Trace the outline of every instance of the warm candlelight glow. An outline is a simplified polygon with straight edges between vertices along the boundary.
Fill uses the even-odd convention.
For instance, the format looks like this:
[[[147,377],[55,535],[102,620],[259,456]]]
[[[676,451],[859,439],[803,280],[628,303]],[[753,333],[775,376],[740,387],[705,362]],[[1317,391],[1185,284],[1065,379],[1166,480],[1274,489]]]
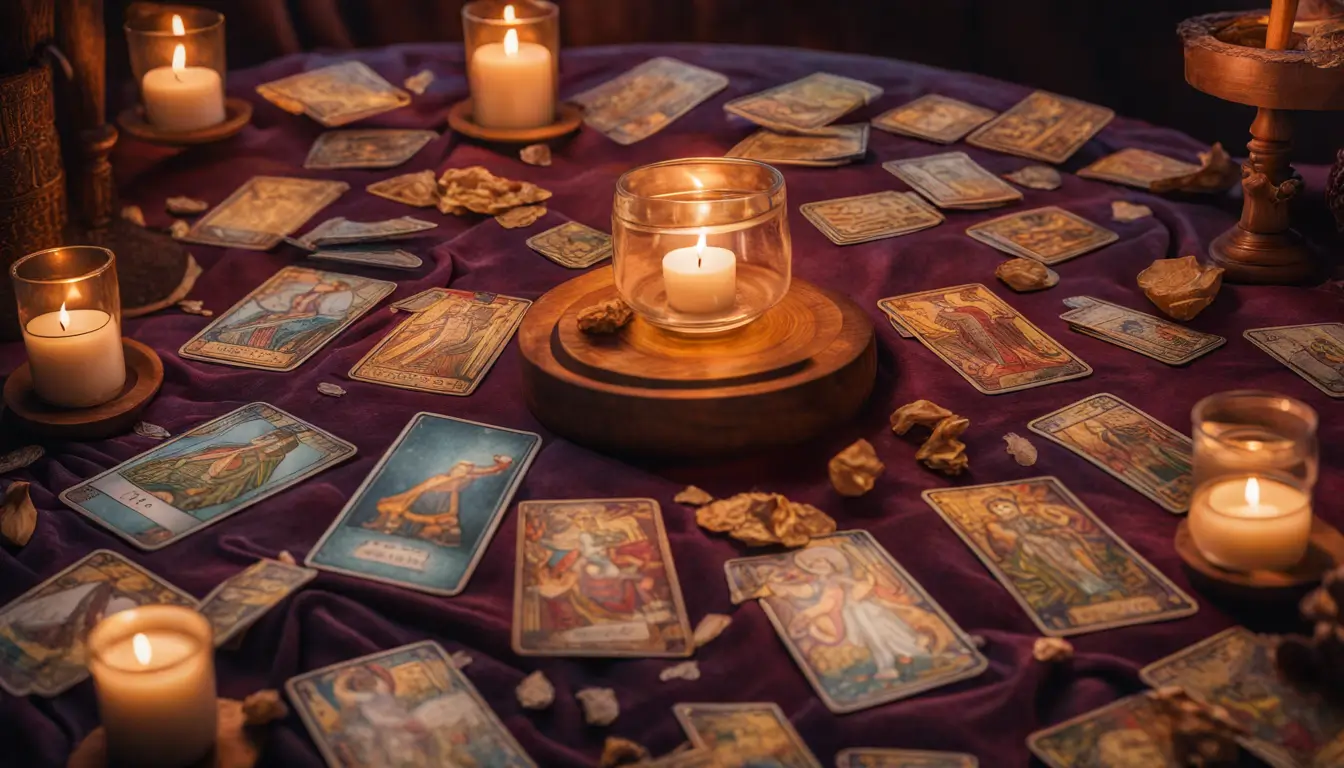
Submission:
[[[702,230],[697,241],[696,247],[697,261],[697,267],[699,268],[703,267],[703,255],[706,244],[706,233]]]
[[[133,638],[133,652],[136,659],[142,666],[148,666],[152,658],[152,650],[148,639],[144,633],[136,633]]]
[[[58,321],[61,327],[62,331],[67,331],[70,323],[70,316],[67,310],[65,302],[63,302],[58,312]]]
[[[175,75],[179,75],[185,68],[185,48],[183,44],[177,44],[174,50],[172,62],[172,68]]]
[[[505,22],[512,23],[516,21],[516,16],[514,8],[512,5],[506,5],[503,14],[503,18]]]
[[[180,15],[173,14],[171,23],[173,34],[176,36],[183,36],[185,33],[184,25]]]
[[[1245,498],[1247,505],[1253,508],[1260,506],[1260,487],[1257,479],[1252,477],[1247,480],[1245,491]]]
[[[519,49],[519,42],[516,29],[509,29],[506,34],[503,42],[505,55],[509,57],[517,57]]]

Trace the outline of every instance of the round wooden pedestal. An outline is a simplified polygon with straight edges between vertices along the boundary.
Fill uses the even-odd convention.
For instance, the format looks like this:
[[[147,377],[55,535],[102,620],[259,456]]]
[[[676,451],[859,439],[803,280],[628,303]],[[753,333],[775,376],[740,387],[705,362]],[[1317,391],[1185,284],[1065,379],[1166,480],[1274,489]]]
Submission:
[[[158,128],[147,120],[143,106],[135,105],[124,109],[118,116],[118,125],[128,134],[146,142],[170,146],[186,146],[217,142],[233,137],[242,131],[250,122],[253,112],[252,103],[240,98],[228,97],[225,101],[226,118],[219,124],[189,131],[165,131]]]
[[[38,397],[33,389],[31,368],[26,362],[6,380],[3,393],[6,410],[4,420],[38,437],[62,440],[90,440],[101,439],[129,431],[162,385],[164,372],[161,360],[151,348],[125,337],[123,343],[127,369],[125,387],[117,398],[101,405],[83,409],[62,409],[48,405]]]
[[[576,320],[579,310],[617,296],[610,266],[563,283],[539,299],[524,318],[519,335],[523,359],[523,389],[531,411],[550,429],[581,444],[612,453],[681,458],[703,458],[804,441],[855,415],[871,392],[877,371],[873,328],[865,312],[850,300],[795,278],[784,300],[750,324],[719,335],[685,335],[662,331],[637,317],[617,335],[597,336],[580,332]]]
[[[504,144],[525,144],[542,143],[563,137],[579,129],[583,119],[582,110],[574,104],[562,103],[558,109],[556,122],[539,128],[521,129],[504,129],[482,126],[474,121],[472,100],[468,99],[453,105],[448,114],[449,126],[456,132],[480,141]]]
[[[1321,518],[1314,518],[1307,553],[1301,562],[1290,571],[1267,571],[1235,572],[1224,569],[1208,561],[1196,546],[1190,533],[1188,520],[1182,520],[1178,527],[1175,539],[1175,548],[1189,570],[1192,582],[1207,590],[1244,598],[1275,600],[1294,600],[1302,594],[1318,586],[1326,573],[1344,564],[1344,534]]]

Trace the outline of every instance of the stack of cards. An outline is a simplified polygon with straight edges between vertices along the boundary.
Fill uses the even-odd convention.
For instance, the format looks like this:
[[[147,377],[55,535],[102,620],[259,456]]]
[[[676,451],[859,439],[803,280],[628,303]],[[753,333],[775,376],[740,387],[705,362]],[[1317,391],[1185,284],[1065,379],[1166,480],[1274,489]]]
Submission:
[[[1226,344],[1226,338],[1192,330],[1160,318],[1090,297],[1079,297],[1087,299],[1087,305],[1072,309],[1060,316],[1076,331],[1140,353],[1167,364],[1175,366],[1184,365]]]
[[[936,94],[928,94],[913,101],[884,113],[871,121],[873,127],[893,133],[914,137],[941,144],[951,144],[961,139],[968,133],[996,116],[994,111]]]
[[[1254,329],[1244,331],[1244,337],[1332,398],[1344,398],[1344,323],[1324,323]]]
[[[978,129],[967,138],[968,143],[978,147],[1057,164],[1064,162],[1113,119],[1114,111],[1073,99],[1037,90],[1009,110]]]
[[[660,57],[648,61],[597,87],[573,97],[569,101],[584,107],[584,122],[621,145],[629,145],[653,135],[726,87],[729,80],[721,74],[666,57]]]
[[[394,247],[380,247],[373,244],[413,237],[427,230],[436,228],[437,224],[406,216],[394,219],[375,222],[358,222],[339,217],[326,220],[301,237],[286,238],[287,242],[309,251],[308,258],[323,261],[332,261],[401,269],[416,269],[424,263],[418,256]]]
[[[731,704],[687,703],[674,706],[674,714],[696,749],[691,752],[709,752],[710,765],[720,768],[745,768],[749,766],[778,766],[788,768],[821,768],[821,764],[793,728],[778,705],[773,703],[739,703]]]
[[[209,245],[256,250],[268,250],[280,242],[282,238],[302,227],[310,218],[350,188],[345,182],[265,176],[258,176],[251,179],[194,224],[181,240]]]
[[[570,269],[581,269],[590,267],[612,256],[612,241],[609,235],[580,223],[570,221],[533,236],[526,241],[527,246],[557,264]]]
[[[1101,159],[1078,171],[1077,175],[1081,177],[1102,180],[1134,187],[1145,190],[1152,190],[1153,184],[1163,180],[1189,175],[1200,171],[1200,165],[1179,161],[1147,150],[1127,148]]]
[[[891,191],[885,191],[866,195],[809,203],[800,206],[800,212],[824,234],[837,245],[855,244],[907,234],[936,226],[944,221],[943,215],[928,205],[916,194]]]
[[[883,90],[877,86],[850,78],[824,73],[815,73],[804,78],[757,93],[732,100],[724,106],[725,111],[747,119],[765,128],[782,133],[807,133],[827,126],[842,116],[871,102],[882,94]]]
[[[1118,234],[1061,208],[1051,206],[1003,216],[971,226],[965,232],[974,239],[1011,255],[1034,259],[1048,265],[1054,265],[1099,249],[1118,240]]]
[[[979,760],[972,755],[960,753],[888,749],[848,748],[838,753],[836,757],[837,768],[979,768]]]
[[[820,167],[835,167],[863,158],[866,153],[869,133],[868,123],[827,127],[804,134],[786,134],[764,129],[752,134],[730,150],[725,156],[757,160],[765,163]]]
[[[996,207],[1023,199],[1023,193],[983,168],[963,152],[951,152],[931,156],[889,161],[883,164],[884,169],[901,179],[938,207],[948,209],[979,210]]]
[[[357,61],[349,61],[298,74],[257,86],[256,92],[278,107],[294,114],[305,114],[327,127],[337,127],[410,104],[410,93],[393,86],[366,65]]]
[[[417,130],[372,129],[330,131],[322,133],[314,143],[303,166],[309,169],[343,169],[356,168],[381,169],[394,167],[407,161],[428,143],[439,137],[435,131]]]

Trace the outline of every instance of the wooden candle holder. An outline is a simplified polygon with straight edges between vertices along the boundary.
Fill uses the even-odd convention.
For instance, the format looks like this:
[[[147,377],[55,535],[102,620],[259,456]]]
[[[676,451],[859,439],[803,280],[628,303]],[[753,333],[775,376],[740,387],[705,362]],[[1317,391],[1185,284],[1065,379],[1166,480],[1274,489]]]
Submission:
[[[505,144],[527,144],[540,143],[559,138],[578,130],[583,121],[583,112],[578,106],[567,103],[560,104],[557,111],[557,119],[552,125],[526,129],[503,129],[481,126],[474,121],[472,100],[468,99],[453,105],[448,114],[448,122],[451,129],[463,135],[480,141]]]
[[[229,97],[225,100],[225,120],[217,125],[189,131],[164,131],[156,127],[146,119],[143,106],[138,104],[124,109],[119,113],[117,121],[122,130],[138,139],[151,143],[172,146],[182,146],[203,144],[221,141],[238,135],[250,122],[254,110],[251,103],[241,98]]]
[[[126,382],[121,394],[110,402],[84,409],[63,409],[52,406],[41,400],[33,389],[31,368],[26,362],[7,378],[2,396],[6,407],[5,420],[35,436],[49,439],[82,441],[101,439],[129,431],[162,385],[164,374],[161,360],[150,347],[125,337],[122,344],[127,368]]]
[[[1287,572],[1260,570],[1245,572],[1237,572],[1224,569],[1207,560],[1195,545],[1187,520],[1181,520],[1175,538],[1175,549],[1189,570],[1193,582],[1198,582],[1214,591],[1246,597],[1274,599],[1293,599],[1319,584],[1324,574],[1344,564],[1344,534],[1321,518],[1314,517],[1307,554],[1297,566]]]
[[[258,730],[270,720],[250,722],[244,708],[244,702],[220,697],[217,701],[218,709],[218,725],[216,745],[210,754],[193,764],[190,768],[253,768],[258,762],[262,740]],[[80,742],[67,761],[67,768],[110,768],[111,762],[107,751],[106,732],[100,725]]]

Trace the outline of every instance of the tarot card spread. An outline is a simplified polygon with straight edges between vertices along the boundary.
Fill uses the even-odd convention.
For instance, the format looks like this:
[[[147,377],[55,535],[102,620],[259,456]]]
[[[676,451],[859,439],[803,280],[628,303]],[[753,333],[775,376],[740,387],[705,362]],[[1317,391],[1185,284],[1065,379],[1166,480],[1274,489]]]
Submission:
[[[1078,171],[1077,175],[1081,177],[1102,180],[1130,186],[1149,191],[1154,182],[1189,175],[1199,171],[1201,166],[1176,160],[1147,150],[1127,148],[1101,159]]]
[[[349,61],[298,74],[257,86],[257,93],[281,108],[294,114],[305,114],[327,127],[337,127],[409,104],[411,100],[409,93],[393,86],[366,65],[357,61]]]
[[[913,101],[884,113],[871,121],[873,127],[886,131],[943,144],[951,144],[961,139],[968,133],[996,116],[994,111],[935,94],[928,94]]]
[[[421,412],[413,418],[306,558],[307,566],[450,597],[463,591],[541,444],[539,435]]]
[[[983,285],[973,284],[883,299],[878,304],[918,338],[921,342],[951,366],[981,393],[995,395],[1088,376],[1092,369],[1006,304]]]
[[[383,169],[397,166],[407,161],[430,142],[439,137],[435,131],[416,130],[372,129],[368,130],[342,130],[325,132],[315,141],[304,163],[304,167],[310,169],[343,169],[354,168]]]
[[[1159,713],[1151,700],[1141,694],[1127,698],[1046,729],[1030,734],[1027,747],[1050,768],[1081,768],[1093,766],[1130,766],[1146,768],[1183,768],[1174,757],[1171,742],[1171,727],[1168,719]]]
[[[727,561],[725,570],[734,601],[757,596],[780,637],[827,707],[835,713],[847,713],[897,700],[981,674],[989,664],[960,629],[909,574],[865,531],[850,531],[812,540],[805,548],[785,553]]]
[[[724,107],[725,111],[747,119],[763,127],[785,133],[805,133],[823,128],[844,115],[869,103],[883,94],[881,88],[861,81],[825,73],[815,73],[799,80],[730,101]]]
[[[612,256],[612,238],[607,234],[577,222],[570,221],[531,237],[526,242],[527,246],[560,266],[572,269],[581,269],[590,267]]]
[[[280,371],[293,370],[395,289],[396,283],[293,266],[285,267],[213,321],[178,350],[182,357],[243,367]]]
[[[1157,503],[1169,512],[1180,514],[1188,510],[1193,487],[1191,439],[1111,394],[1098,394],[1030,422],[1029,429],[1076,453]]]
[[[793,728],[776,703],[705,704],[675,704],[674,714],[694,745],[711,752],[718,768],[747,768],[751,766],[775,766],[779,768],[822,768],[820,764]]]
[[[937,206],[950,209],[980,210],[1022,200],[1024,194],[1000,178],[990,173],[963,152],[951,152],[937,155],[889,161],[883,164],[883,168],[899,178]]]
[[[672,58],[660,57],[646,62],[608,82],[569,99],[584,108],[584,120],[588,125],[622,145],[632,144],[656,133],[726,87],[729,79],[716,72],[693,66]]]
[[[442,289],[439,300],[418,311],[395,328],[353,367],[348,374],[351,379],[439,394],[465,396],[474,392],[516,331],[530,305],[530,301],[494,294]]]
[[[210,622],[214,631],[214,646],[220,647],[247,629],[269,610],[317,576],[317,571],[273,560],[263,559],[223,582],[201,601],[200,611]]]
[[[264,251],[274,247],[281,239],[302,227],[312,216],[339,197],[350,186],[344,182],[267,176],[258,176],[252,178],[194,224],[182,240],[201,244]]]
[[[836,167],[864,157],[867,151],[869,124],[830,126],[804,135],[778,133],[768,129],[757,131],[732,148],[725,156],[758,160],[766,163],[819,167]]]
[[[966,234],[974,239],[1011,255],[1030,258],[1051,266],[1088,253],[1117,241],[1118,234],[1061,208],[1050,206],[1028,211],[1015,213],[973,225],[966,230]]]
[[[332,768],[363,766],[488,766],[492,768],[536,768],[534,764],[472,685],[436,642],[424,641],[319,669],[290,679],[284,688],[323,756]]]
[[[1087,296],[1090,302],[1088,306],[1073,309],[1059,316],[1079,332],[1140,353],[1172,366],[1184,365],[1226,343],[1225,338],[1192,330],[1160,318]]]
[[[832,241],[838,245],[857,244],[907,234],[936,226],[944,221],[944,216],[926,203],[917,194],[897,192],[889,190],[865,195],[808,203],[800,206],[801,213]]]
[[[0,610],[0,687],[15,697],[35,693],[45,696],[56,696],[88,677],[86,639],[88,631],[104,618],[120,611],[146,604],[167,604],[197,607],[196,599],[112,551],[96,550],[17,598]]]
[[[1009,110],[978,129],[967,138],[967,142],[978,147],[1057,164],[1064,162],[1114,118],[1113,110],[1037,90]]]
[[[1214,706],[1222,706],[1252,734],[1242,744],[1274,768],[1317,768],[1344,765],[1344,710],[1321,699],[1301,693],[1280,678],[1273,657],[1275,642],[1272,638],[1256,635],[1241,627],[1234,627],[1148,666],[1139,673],[1144,682],[1154,687],[1181,686],[1192,696]]]
[[[852,748],[843,750],[836,756],[837,768],[978,768],[979,764],[978,759],[969,754],[912,750]]]
[[[1244,332],[1244,337],[1332,398],[1344,398],[1344,323],[1327,323],[1252,329]]]
[[[265,403],[252,403],[195,428],[60,494],[62,501],[142,550],[156,550],[221,520],[356,455],[356,447]]]
[[[527,501],[519,504],[517,569],[515,581],[513,648],[519,655],[670,657],[687,657],[694,651],[690,627],[657,502],[650,499],[594,499],[562,501]]]
[[[1044,635],[1055,637],[1082,634],[1110,628],[1181,618],[1195,613],[1198,605],[1119,538],[1054,477],[1043,477],[1019,481],[923,492],[923,499],[935,509],[1018,601]]]

